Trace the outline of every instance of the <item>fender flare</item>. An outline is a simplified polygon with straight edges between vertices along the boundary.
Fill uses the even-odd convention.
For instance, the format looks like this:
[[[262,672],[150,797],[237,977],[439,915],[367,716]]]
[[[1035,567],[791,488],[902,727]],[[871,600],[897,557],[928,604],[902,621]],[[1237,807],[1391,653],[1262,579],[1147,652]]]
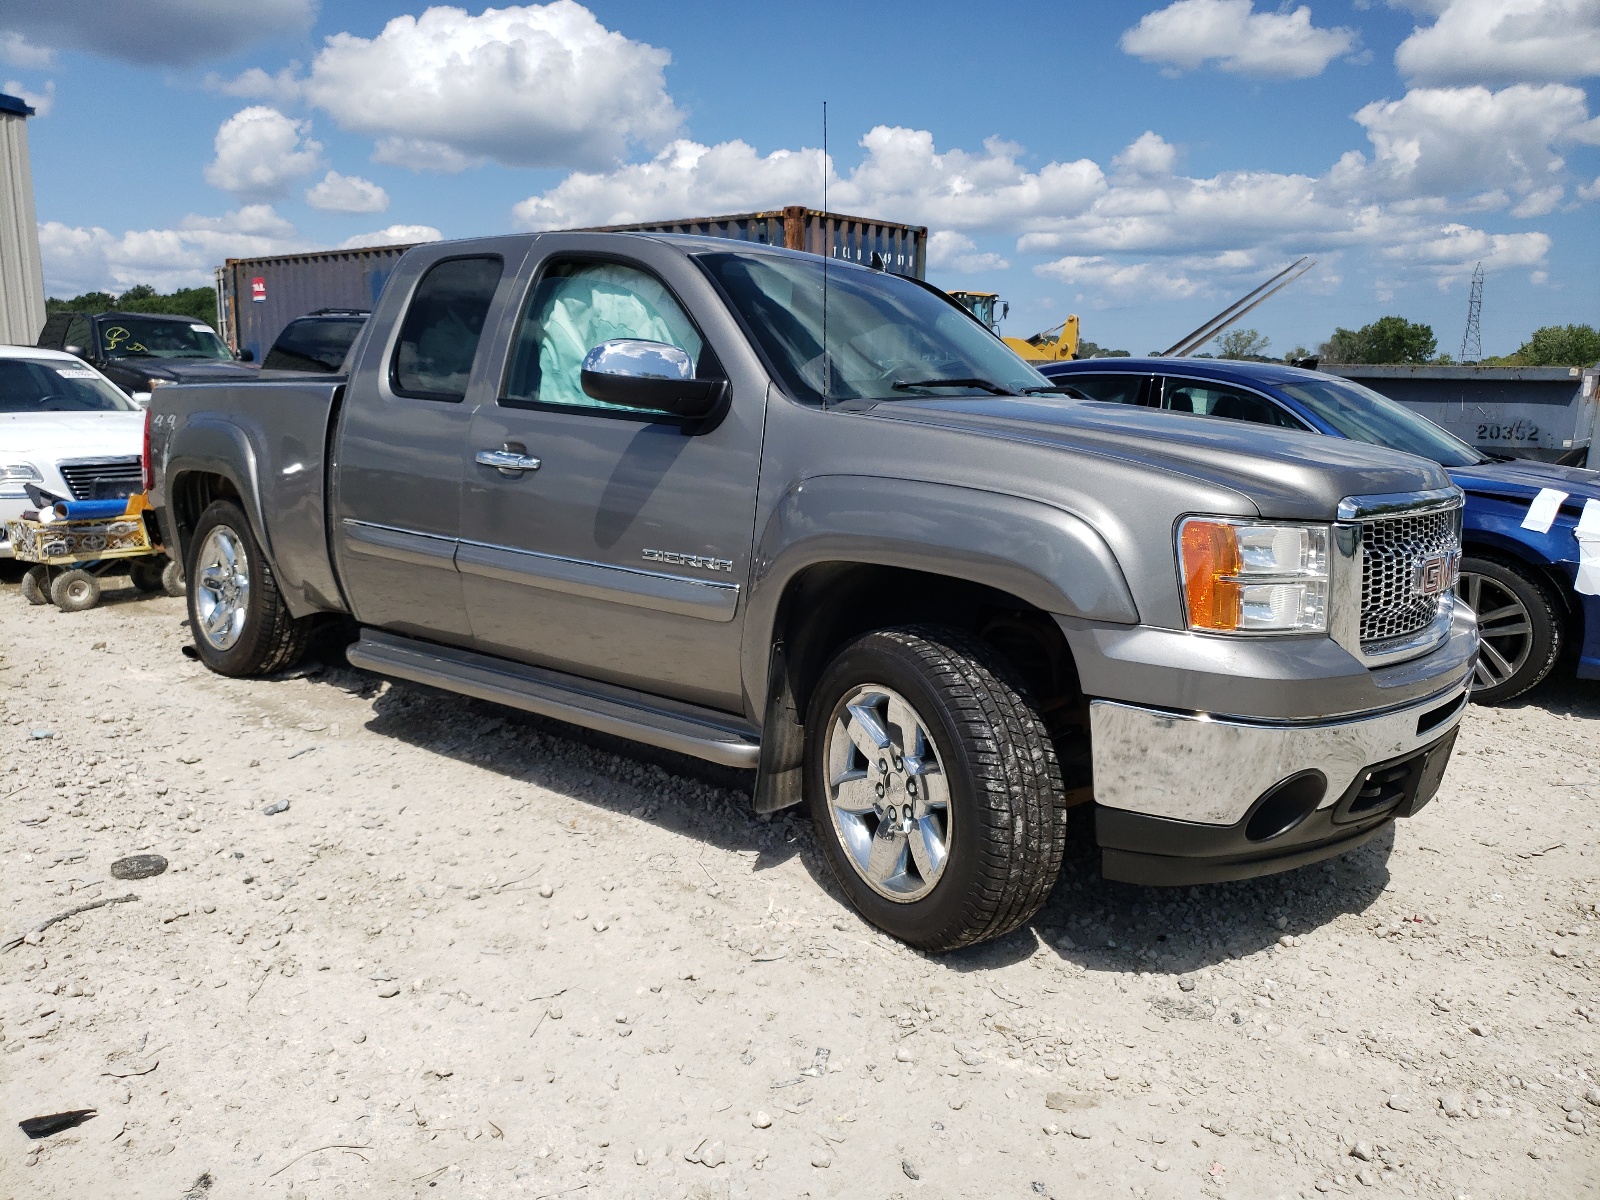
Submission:
[[[1119,562],[1097,530],[1080,516],[1041,502],[962,486],[870,476],[833,475],[813,477],[796,484],[776,504],[758,535],[742,656],[742,673],[756,712],[766,709],[770,654],[779,604],[790,582],[802,571],[817,564],[833,562],[891,566],[939,574],[996,588],[1047,612],[1118,624],[1138,624],[1138,611]]]
[[[256,455],[247,435],[237,424],[215,414],[198,414],[185,422],[169,439],[165,462],[163,489],[169,509],[175,509],[171,518],[173,536],[186,563],[188,547],[182,543],[174,503],[177,485],[185,475],[196,473],[215,475],[228,480],[238,493],[252,531],[273,572],[277,573],[277,564],[268,530],[262,518],[262,504]]]

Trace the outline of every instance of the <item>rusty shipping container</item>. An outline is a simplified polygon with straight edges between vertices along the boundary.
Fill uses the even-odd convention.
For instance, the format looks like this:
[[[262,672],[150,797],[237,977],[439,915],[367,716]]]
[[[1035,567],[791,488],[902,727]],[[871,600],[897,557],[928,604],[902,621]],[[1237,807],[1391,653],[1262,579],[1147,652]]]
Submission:
[[[409,244],[370,248],[322,251],[255,259],[230,259],[216,270],[219,332],[235,350],[249,349],[259,363],[284,327],[293,319],[322,308],[373,308],[387,279]],[[750,213],[586,228],[567,232],[635,232],[696,234],[801,250],[870,266],[876,263],[889,272],[922,279],[926,269],[927,228],[791,206],[782,209]]]
[[[295,318],[323,308],[372,309],[389,276],[410,244],[379,247],[333,250],[250,259],[229,259],[215,271],[218,304],[218,331],[235,351],[249,349],[259,363],[284,327]]]
[[[789,206],[782,209],[721,216],[591,227],[584,231],[605,232],[650,232],[703,235],[780,246],[871,266],[876,259],[886,271],[897,274],[925,278],[928,228],[810,209],[803,206]]]

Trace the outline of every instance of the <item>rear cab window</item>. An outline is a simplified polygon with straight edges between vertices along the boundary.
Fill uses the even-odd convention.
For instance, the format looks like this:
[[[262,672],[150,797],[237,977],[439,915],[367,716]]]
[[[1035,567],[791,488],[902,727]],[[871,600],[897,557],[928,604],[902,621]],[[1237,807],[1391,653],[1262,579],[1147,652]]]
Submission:
[[[391,388],[398,396],[457,403],[464,398],[487,317],[505,265],[498,255],[445,259],[429,267],[416,287],[403,320],[391,367]]]

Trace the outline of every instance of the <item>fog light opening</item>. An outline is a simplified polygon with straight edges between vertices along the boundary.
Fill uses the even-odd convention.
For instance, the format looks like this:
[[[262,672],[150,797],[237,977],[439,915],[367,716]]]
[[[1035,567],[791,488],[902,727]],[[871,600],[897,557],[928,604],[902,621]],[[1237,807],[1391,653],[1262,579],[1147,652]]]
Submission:
[[[1320,771],[1311,770],[1293,776],[1278,783],[1262,798],[1248,822],[1245,831],[1247,839],[1252,842],[1266,841],[1288,832],[1314,811],[1326,793],[1327,779]]]

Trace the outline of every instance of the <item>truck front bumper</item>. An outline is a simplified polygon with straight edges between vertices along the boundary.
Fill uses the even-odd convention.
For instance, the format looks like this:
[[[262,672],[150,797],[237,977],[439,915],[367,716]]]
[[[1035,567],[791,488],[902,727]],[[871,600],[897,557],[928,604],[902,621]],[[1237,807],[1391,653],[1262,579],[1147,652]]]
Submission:
[[[1355,849],[1397,818],[1412,815],[1434,796],[1444,773],[1468,699],[1464,680],[1445,691],[1402,707],[1328,722],[1263,721],[1160,710],[1100,699],[1091,705],[1097,832],[1105,878],[1152,885],[1186,885],[1247,878],[1292,868]]]

